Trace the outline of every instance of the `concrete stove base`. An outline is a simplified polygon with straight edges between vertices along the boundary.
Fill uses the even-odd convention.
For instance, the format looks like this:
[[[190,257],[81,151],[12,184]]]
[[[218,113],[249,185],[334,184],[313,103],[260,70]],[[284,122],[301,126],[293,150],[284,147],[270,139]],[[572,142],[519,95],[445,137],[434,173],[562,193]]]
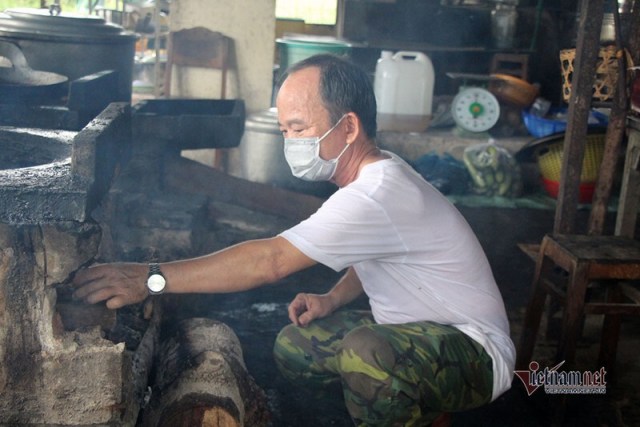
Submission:
[[[12,425],[62,424],[67,425],[110,424],[126,425],[135,423],[138,402],[133,397],[131,352],[127,351],[124,344],[115,344],[103,338],[99,327],[88,327],[83,331],[67,331],[56,311],[57,289],[64,287],[73,271],[90,260],[97,251],[100,234],[98,226],[68,222],[51,225],[0,226],[0,333],[0,422]]]

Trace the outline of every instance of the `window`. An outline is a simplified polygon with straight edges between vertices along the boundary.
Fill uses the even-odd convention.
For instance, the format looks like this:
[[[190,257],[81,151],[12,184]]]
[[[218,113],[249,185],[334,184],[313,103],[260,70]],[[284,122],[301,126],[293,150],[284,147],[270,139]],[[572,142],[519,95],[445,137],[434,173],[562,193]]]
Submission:
[[[290,19],[303,19],[306,24],[335,25],[337,13],[337,0],[276,0],[276,17]]]
[[[57,0],[63,12],[82,15],[89,13],[89,6],[93,4],[93,9],[100,8],[118,10],[122,10],[125,4],[123,0]],[[6,9],[13,8],[39,8],[43,2],[46,8],[56,3],[56,0],[27,0],[0,0],[0,12]],[[132,4],[134,5],[144,5],[144,0],[127,0],[127,6]]]

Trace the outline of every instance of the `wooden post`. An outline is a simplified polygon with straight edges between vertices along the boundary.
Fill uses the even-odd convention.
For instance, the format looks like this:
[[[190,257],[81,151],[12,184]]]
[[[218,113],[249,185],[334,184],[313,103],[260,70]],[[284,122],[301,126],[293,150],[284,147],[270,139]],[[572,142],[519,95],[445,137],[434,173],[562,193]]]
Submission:
[[[627,63],[624,51],[625,47],[621,35],[621,25],[618,10],[614,9],[615,23],[615,34],[617,53],[617,83],[614,89],[612,106],[605,141],[605,147],[602,161],[599,172],[589,221],[588,234],[593,235],[599,235],[603,233],[607,210],[618,162],[619,155],[625,132],[626,117],[628,112],[627,81]]]
[[[582,0],[580,4],[580,16],[571,94],[569,103],[567,128],[564,141],[562,172],[557,206],[555,214],[554,233],[567,234],[574,232],[579,195],[579,187],[587,133],[589,111],[591,106],[592,88],[594,81],[595,68],[599,49],[599,38],[604,10],[604,0]]]

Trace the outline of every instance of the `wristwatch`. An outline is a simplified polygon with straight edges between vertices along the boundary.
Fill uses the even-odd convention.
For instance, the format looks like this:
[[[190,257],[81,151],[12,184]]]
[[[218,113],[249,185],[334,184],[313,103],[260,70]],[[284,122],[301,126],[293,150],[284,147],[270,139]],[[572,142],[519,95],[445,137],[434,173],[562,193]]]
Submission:
[[[149,263],[149,271],[148,278],[146,284],[150,295],[154,295],[161,294],[164,292],[166,285],[166,280],[161,271],[159,263]]]

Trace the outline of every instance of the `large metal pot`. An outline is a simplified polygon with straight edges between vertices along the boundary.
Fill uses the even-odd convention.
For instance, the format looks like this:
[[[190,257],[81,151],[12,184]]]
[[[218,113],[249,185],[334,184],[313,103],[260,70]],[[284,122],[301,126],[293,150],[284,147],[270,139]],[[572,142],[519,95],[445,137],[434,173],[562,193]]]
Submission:
[[[328,182],[309,182],[294,177],[284,157],[284,140],[277,121],[277,111],[274,107],[248,116],[245,123],[245,130],[239,148],[240,176],[250,181],[274,185],[278,187],[313,195],[324,197],[329,195],[336,190],[336,186]]]
[[[48,9],[23,9],[17,8],[7,10],[0,14],[0,39],[12,42],[19,46],[30,66],[34,69],[62,74],[72,80],[105,70],[117,70],[119,75],[118,96],[117,100],[129,102],[131,98],[133,66],[134,62],[136,35],[97,16],[82,16],[65,13],[51,15]]]

